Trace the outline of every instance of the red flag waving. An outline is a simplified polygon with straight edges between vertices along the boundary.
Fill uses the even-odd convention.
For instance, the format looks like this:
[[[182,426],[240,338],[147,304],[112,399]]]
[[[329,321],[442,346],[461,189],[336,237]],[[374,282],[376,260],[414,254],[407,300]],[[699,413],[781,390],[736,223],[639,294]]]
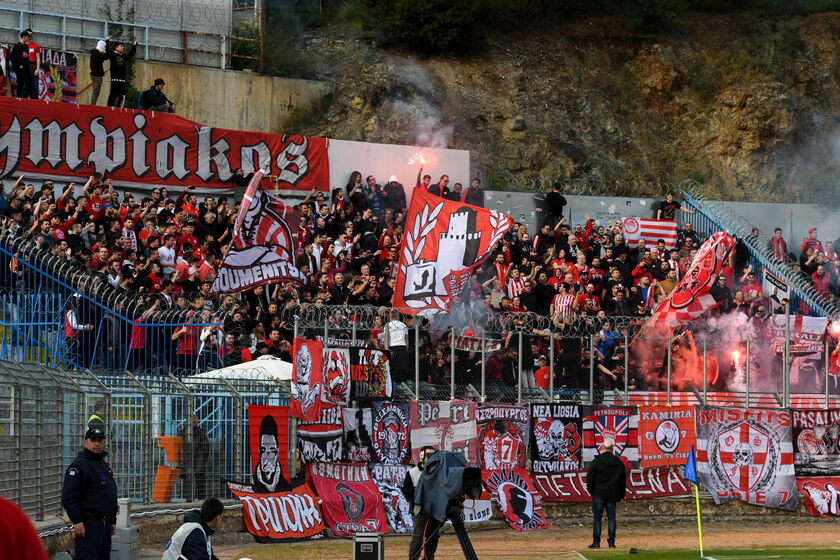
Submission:
[[[410,314],[434,314],[447,312],[451,298],[459,294],[468,283],[472,271],[485,260],[495,245],[513,225],[513,220],[507,215],[477,207],[447,200],[430,194],[423,188],[415,188],[407,216],[405,235],[401,246],[400,257],[393,302],[395,308]]]
[[[709,292],[737,241],[734,237],[723,232],[715,232],[701,247],[687,272],[677,286],[659,306],[653,314],[648,324],[662,323],[669,328],[677,327],[697,317],[715,305],[715,300]]]
[[[279,199],[261,189],[260,182],[264,173],[261,169],[255,173],[244,195],[233,231],[232,239],[212,287],[211,292],[239,291],[270,282],[288,280],[304,283],[306,278],[294,265],[294,251],[299,222],[299,215]]]

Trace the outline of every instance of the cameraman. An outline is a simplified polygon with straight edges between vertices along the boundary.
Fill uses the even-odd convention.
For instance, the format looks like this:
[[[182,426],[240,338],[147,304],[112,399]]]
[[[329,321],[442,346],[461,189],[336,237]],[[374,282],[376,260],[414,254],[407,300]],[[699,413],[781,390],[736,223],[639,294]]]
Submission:
[[[409,550],[409,560],[433,560],[440,535],[439,529],[442,524],[421,509],[421,505],[414,503],[415,491],[419,482],[425,463],[436,451],[435,447],[425,446],[420,450],[420,460],[417,465],[407,472],[402,487],[402,492],[410,505],[413,518],[413,533]]]

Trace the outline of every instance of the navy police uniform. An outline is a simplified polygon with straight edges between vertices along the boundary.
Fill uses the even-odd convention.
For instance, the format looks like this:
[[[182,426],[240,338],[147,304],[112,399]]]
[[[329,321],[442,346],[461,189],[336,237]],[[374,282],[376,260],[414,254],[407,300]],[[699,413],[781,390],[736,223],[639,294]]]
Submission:
[[[66,471],[62,492],[62,505],[74,525],[81,522],[85,528],[85,537],[76,535],[75,542],[76,560],[110,560],[111,540],[111,526],[115,524],[118,510],[116,483],[112,471],[105,459],[106,453],[96,454],[85,447],[76,457]],[[87,431],[86,439],[104,437],[104,430],[100,427],[94,426]]]

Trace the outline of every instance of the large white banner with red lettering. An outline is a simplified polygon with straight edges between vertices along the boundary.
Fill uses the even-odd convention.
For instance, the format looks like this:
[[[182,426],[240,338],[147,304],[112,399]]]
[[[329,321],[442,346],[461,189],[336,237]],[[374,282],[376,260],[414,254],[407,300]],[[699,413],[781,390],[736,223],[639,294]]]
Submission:
[[[791,437],[791,415],[788,410],[703,408],[698,407],[696,415],[697,458],[697,470],[702,484],[711,493],[716,505],[735,499],[749,503],[773,508],[795,511],[799,500],[794,472],[794,461]]]
[[[814,317],[798,315],[791,315],[790,320],[790,343],[789,352],[794,353],[804,353],[809,354],[822,352],[828,321],[828,317]],[[770,332],[773,338],[773,348],[774,352],[781,354],[784,348],[787,326],[787,317],[783,314],[776,314],[771,317]]]
[[[230,183],[234,171],[240,166],[247,174],[259,168],[269,167],[267,175],[277,180],[271,184],[282,192],[311,190],[315,186],[323,190],[330,187],[327,139],[227,130],[204,126],[171,114],[83,105],[51,104],[31,100],[0,97],[0,178],[14,174],[81,182],[95,171],[105,174],[113,180],[115,186],[125,188],[190,185],[203,189],[232,190]]]
[[[496,244],[513,225],[511,217],[498,212],[447,200],[428,193],[421,187],[414,190],[407,216],[405,233],[400,252],[399,268],[397,274],[393,302],[394,307],[409,314],[434,314],[447,312],[451,298],[461,293],[468,283],[473,269],[483,262]]]

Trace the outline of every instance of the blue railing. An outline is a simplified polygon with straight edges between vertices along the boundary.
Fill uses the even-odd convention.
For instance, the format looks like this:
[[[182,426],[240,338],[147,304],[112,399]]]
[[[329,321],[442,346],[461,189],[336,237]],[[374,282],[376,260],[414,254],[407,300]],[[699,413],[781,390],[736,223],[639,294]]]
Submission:
[[[683,182],[680,186],[687,207],[697,210],[696,214],[688,214],[685,218],[700,235],[706,237],[717,231],[727,231],[736,235],[742,240],[749,253],[752,266],[759,276],[765,268],[791,286],[791,309],[793,313],[817,316],[824,316],[834,319],[840,318],[840,309],[832,298],[824,296],[816,291],[809,277],[803,274],[796,263],[776,259],[766,249],[766,238],[752,235],[752,225],[736,213],[725,202],[706,199],[694,181]]]

